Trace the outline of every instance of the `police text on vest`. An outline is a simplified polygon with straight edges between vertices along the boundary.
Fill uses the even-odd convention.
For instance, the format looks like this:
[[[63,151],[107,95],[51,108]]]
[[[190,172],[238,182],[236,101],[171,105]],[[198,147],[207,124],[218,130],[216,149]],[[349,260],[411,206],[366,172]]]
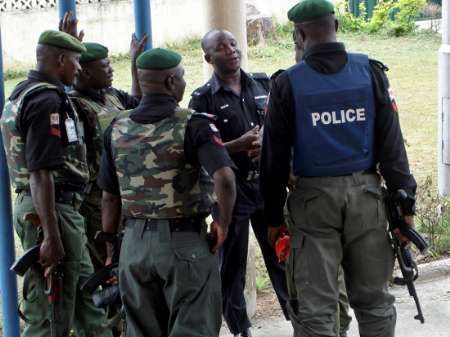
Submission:
[[[351,109],[336,111],[326,112],[328,111],[322,112],[313,112],[311,115],[312,119],[312,123],[314,127],[319,123],[324,125],[335,124],[339,124],[357,122],[366,120],[365,108],[359,108],[355,109]]]

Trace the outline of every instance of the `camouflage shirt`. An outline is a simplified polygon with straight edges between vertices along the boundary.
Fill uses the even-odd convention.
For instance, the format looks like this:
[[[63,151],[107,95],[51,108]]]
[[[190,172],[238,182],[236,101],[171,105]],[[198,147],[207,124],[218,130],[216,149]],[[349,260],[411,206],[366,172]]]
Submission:
[[[98,92],[92,91],[83,91],[76,87],[68,95],[75,106],[85,126],[86,135],[87,155],[89,165],[90,177],[91,181],[95,181],[99,171],[101,155],[103,150],[103,135],[104,131],[109,125],[114,118],[118,116],[121,111],[132,109],[138,105],[139,99],[114,88],[109,88]]]
[[[29,172],[41,169],[51,170],[56,184],[68,189],[82,191],[89,178],[86,159],[86,148],[84,142],[84,129],[74,108],[71,104],[64,92],[62,84],[48,81],[45,75],[35,71],[30,73],[29,78],[18,85],[5,106],[0,122],[5,149],[7,157],[11,182],[16,190],[29,189]]]
[[[220,139],[220,135],[214,125],[212,116],[204,114],[195,114],[191,117],[191,111],[178,108],[176,101],[169,96],[159,95],[155,97],[144,97],[139,107],[130,112],[129,116],[118,118],[105,133],[105,151],[103,155],[98,183],[101,188],[113,194],[120,194],[122,199],[123,216],[139,218],[179,218],[208,213],[213,200],[211,194],[211,179],[201,167],[202,164],[211,176],[216,170],[227,166],[232,167],[232,162]]]

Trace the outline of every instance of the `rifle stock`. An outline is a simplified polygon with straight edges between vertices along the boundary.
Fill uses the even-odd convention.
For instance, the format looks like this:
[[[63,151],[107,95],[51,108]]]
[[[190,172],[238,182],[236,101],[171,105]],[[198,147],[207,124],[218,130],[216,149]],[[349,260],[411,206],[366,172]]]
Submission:
[[[395,277],[393,282],[398,285],[407,286],[410,296],[413,297],[418,313],[414,318],[418,320],[423,324],[424,318],[418,296],[415,287],[414,282],[419,276],[417,265],[411,254],[410,248],[407,242],[402,243],[395,234],[395,230],[397,230],[418,248],[422,253],[428,248],[428,244],[416,230],[404,222],[404,209],[410,209],[414,214],[415,208],[415,199],[407,194],[404,190],[399,190],[395,193],[391,193],[387,189],[383,188],[383,198],[385,203],[390,232],[393,241],[394,251],[402,274],[402,278]]]
[[[18,275],[23,277],[27,271],[28,270],[32,267],[37,264],[39,260],[40,248],[40,244],[38,244],[29,249],[20,257],[16,260],[10,268],[10,270],[15,272]]]

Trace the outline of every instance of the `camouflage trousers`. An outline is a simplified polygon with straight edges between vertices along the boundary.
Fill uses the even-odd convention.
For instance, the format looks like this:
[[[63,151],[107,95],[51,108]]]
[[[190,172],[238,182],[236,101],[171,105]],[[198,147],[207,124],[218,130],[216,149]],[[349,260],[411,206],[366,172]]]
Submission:
[[[381,197],[380,180],[376,174],[356,173],[349,176],[333,177],[299,178],[294,191],[290,194],[287,202],[289,230],[291,237],[291,250],[289,258],[288,279],[294,285],[298,300],[296,308],[292,308],[291,317],[295,337],[334,337],[339,335],[339,328],[336,322],[337,316],[339,292],[338,280],[340,267],[344,268],[346,286],[350,304],[358,321],[360,337],[394,337],[396,314],[394,306],[394,297],[388,293],[388,282],[392,275],[393,267],[393,252],[387,230],[386,215]]]
[[[84,217],[86,230],[87,241],[87,245],[92,262],[95,271],[97,271],[103,267],[106,259],[106,247],[104,243],[94,241],[95,234],[102,229],[101,218],[101,206],[102,192],[94,182],[91,192],[84,198],[79,210],[80,214]]]
[[[120,291],[127,318],[127,337],[217,337],[221,326],[222,304],[221,298],[220,279],[217,254],[211,254],[205,235],[192,232],[170,232],[168,220],[159,220],[155,230],[147,230],[145,220],[138,220],[133,224],[126,223],[119,264],[119,281]]]
[[[72,205],[57,203],[56,208],[61,237],[65,251],[65,256],[63,262],[63,298],[62,305],[58,307],[56,322],[57,337],[67,337],[73,328],[78,337],[111,337],[111,331],[104,329],[107,323],[104,311],[95,307],[91,299],[90,295],[80,290],[80,280],[92,274],[93,268],[86,247],[86,237],[84,231],[84,219]],[[42,271],[37,268],[32,268],[25,275],[23,292],[24,298],[22,303],[23,311],[26,321],[22,337],[50,337],[50,323],[51,312],[47,297],[44,293],[45,286]],[[23,249],[26,250],[36,244],[38,232],[36,226],[24,219],[28,213],[35,213],[30,195],[19,194],[16,199],[13,218],[16,231],[21,241]]]

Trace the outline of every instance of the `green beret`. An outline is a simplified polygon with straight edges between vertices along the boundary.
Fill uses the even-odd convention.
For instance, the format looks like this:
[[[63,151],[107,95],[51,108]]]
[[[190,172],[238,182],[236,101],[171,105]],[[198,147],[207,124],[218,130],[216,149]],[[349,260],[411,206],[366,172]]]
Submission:
[[[168,49],[156,48],[147,51],[141,54],[138,58],[136,62],[138,69],[157,70],[163,70],[175,67],[179,65],[182,59],[181,55],[174,51]]]
[[[334,5],[330,1],[326,0],[302,0],[288,11],[288,19],[295,23],[299,23],[312,20],[329,15],[334,13]]]
[[[100,60],[108,57],[108,48],[98,43],[93,43],[87,42],[82,44],[86,47],[86,51],[81,53],[80,62],[81,63],[85,63]]]
[[[60,48],[69,50],[81,53],[86,51],[86,49],[83,45],[78,39],[67,33],[53,30],[49,30],[42,32],[37,43],[47,45]]]

